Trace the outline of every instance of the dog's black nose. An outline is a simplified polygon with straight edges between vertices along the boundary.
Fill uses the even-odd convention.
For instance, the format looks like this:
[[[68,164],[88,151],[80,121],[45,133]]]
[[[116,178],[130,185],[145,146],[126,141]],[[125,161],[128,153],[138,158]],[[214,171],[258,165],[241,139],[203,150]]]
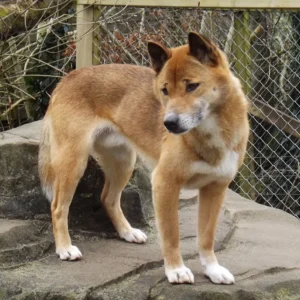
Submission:
[[[173,114],[169,116],[164,120],[164,125],[167,129],[169,131],[175,133],[178,131],[179,127],[179,120],[178,116],[174,114],[173,116]]]
[[[176,121],[166,120],[165,122],[164,120],[164,125],[168,130],[172,132],[176,131],[177,127],[178,127],[178,123]]]

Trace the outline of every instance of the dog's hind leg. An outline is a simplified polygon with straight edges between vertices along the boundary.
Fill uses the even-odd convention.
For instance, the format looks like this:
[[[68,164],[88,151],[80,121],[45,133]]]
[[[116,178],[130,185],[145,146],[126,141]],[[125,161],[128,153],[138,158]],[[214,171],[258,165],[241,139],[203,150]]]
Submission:
[[[213,183],[200,189],[198,222],[198,237],[200,260],[203,267],[205,275],[209,277],[212,282],[219,284],[234,284],[234,277],[227,269],[221,266],[218,262],[214,252],[214,242],[217,223],[220,210],[225,197],[225,195],[228,185],[224,183]]]
[[[51,205],[51,209],[53,228],[56,246],[56,254],[63,260],[75,260],[80,259],[82,255],[78,248],[72,245],[70,236],[68,230],[68,218],[69,208],[77,186],[79,181],[83,174],[87,164],[88,155],[88,151],[84,151],[85,149],[79,146],[75,147],[74,146],[70,148],[65,147],[62,149],[58,149],[53,164],[53,170],[55,170],[55,176],[53,188],[53,199]]]
[[[132,174],[136,158],[135,152],[127,145],[117,145],[117,146],[105,148],[104,146],[99,146],[95,149],[96,153],[92,154],[99,162],[105,174],[105,184],[101,196],[101,201],[107,212],[112,222],[120,237],[129,242],[142,243],[146,242],[147,237],[141,230],[133,228],[131,226],[123,214],[120,204],[121,193],[127,184]]]

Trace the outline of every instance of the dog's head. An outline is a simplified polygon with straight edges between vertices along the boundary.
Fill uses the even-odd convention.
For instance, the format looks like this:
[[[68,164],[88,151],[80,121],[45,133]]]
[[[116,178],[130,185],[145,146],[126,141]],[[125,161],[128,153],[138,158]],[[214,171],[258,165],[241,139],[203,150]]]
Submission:
[[[157,43],[153,42],[148,42],[148,49],[151,59],[153,68],[157,74],[155,82],[155,92],[165,109],[164,126],[171,132],[177,134],[184,133],[200,125],[202,121],[222,103],[228,85],[229,67],[225,54],[220,51],[210,40],[203,36],[193,32],[188,35],[188,44],[177,48],[169,49]]]

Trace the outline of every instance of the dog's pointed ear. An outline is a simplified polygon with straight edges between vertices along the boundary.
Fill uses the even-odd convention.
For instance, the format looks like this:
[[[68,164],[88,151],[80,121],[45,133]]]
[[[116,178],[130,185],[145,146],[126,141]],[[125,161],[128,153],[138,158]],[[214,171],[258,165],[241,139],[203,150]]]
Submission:
[[[218,51],[216,47],[209,39],[204,36],[194,32],[190,32],[188,36],[189,48],[189,54],[193,56],[201,62],[201,63],[206,64],[213,66],[217,66],[218,64],[219,59],[219,55]]]
[[[158,43],[150,41],[148,43],[148,50],[151,60],[153,69],[154,69],[156,73],[159,73],[168,59],[171,57],[171,51],[166,48]]]

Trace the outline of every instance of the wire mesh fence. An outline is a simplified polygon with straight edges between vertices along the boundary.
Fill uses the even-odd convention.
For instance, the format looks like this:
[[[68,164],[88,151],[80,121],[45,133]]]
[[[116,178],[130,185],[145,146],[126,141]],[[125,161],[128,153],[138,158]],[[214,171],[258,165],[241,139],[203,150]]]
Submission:
[[[253,106],[250,113],[251,133],[247,154],[244,165],[231,187],[240,193],[258,202],[282,209],[300,217],[300,83],[300,13],[270,10],[242,11],[166,8],[107,7],[102,8],[96,23],[100,30],[95,32],[94,47],[94,62],[98,64],[107,63],[130,63],[142,65],[149,65],[149,60],[146,49],[146,42],[150,39],[162,42],[169,47],[173,47],[186,43],[187,35],[189,31],[201,32],[213,39],[228,56],[233,70],[243,83],[244,89]]]
[[[252,105],[249,113],[251,128],[251,134],[244,164],[231,187],[242,195],[261,203],[286,211],[300,218],[300,12],[284,10],[215,10],[196,8],[161,8],[118,6],[94,6],[93,21],[77,18],[77,24],[90,24],[90,30],[84,34],[93,34],[93,43],[92,52],[94,64],[125,63],[150,66],[145,42],[149,39],[164,43],[167,47],[174,47],[186,43],[188,31],[200,32],[210,37],[228,55],[232,69],[241,80],[245,91]],[[59,0],[53,11],[24,31],[2,39],[0,90],[1,96],[0,105],[1,125],[6,129],[29,119],[42,116],[47,106],[49,95],[60,77],[75,67],[75,45],[76,27],[75,20],[76,12],[69,1],[65,1],[62,7]],[[77,35],[77,40],[83,38]],[[30,97],[35,99],[27,101]]]

